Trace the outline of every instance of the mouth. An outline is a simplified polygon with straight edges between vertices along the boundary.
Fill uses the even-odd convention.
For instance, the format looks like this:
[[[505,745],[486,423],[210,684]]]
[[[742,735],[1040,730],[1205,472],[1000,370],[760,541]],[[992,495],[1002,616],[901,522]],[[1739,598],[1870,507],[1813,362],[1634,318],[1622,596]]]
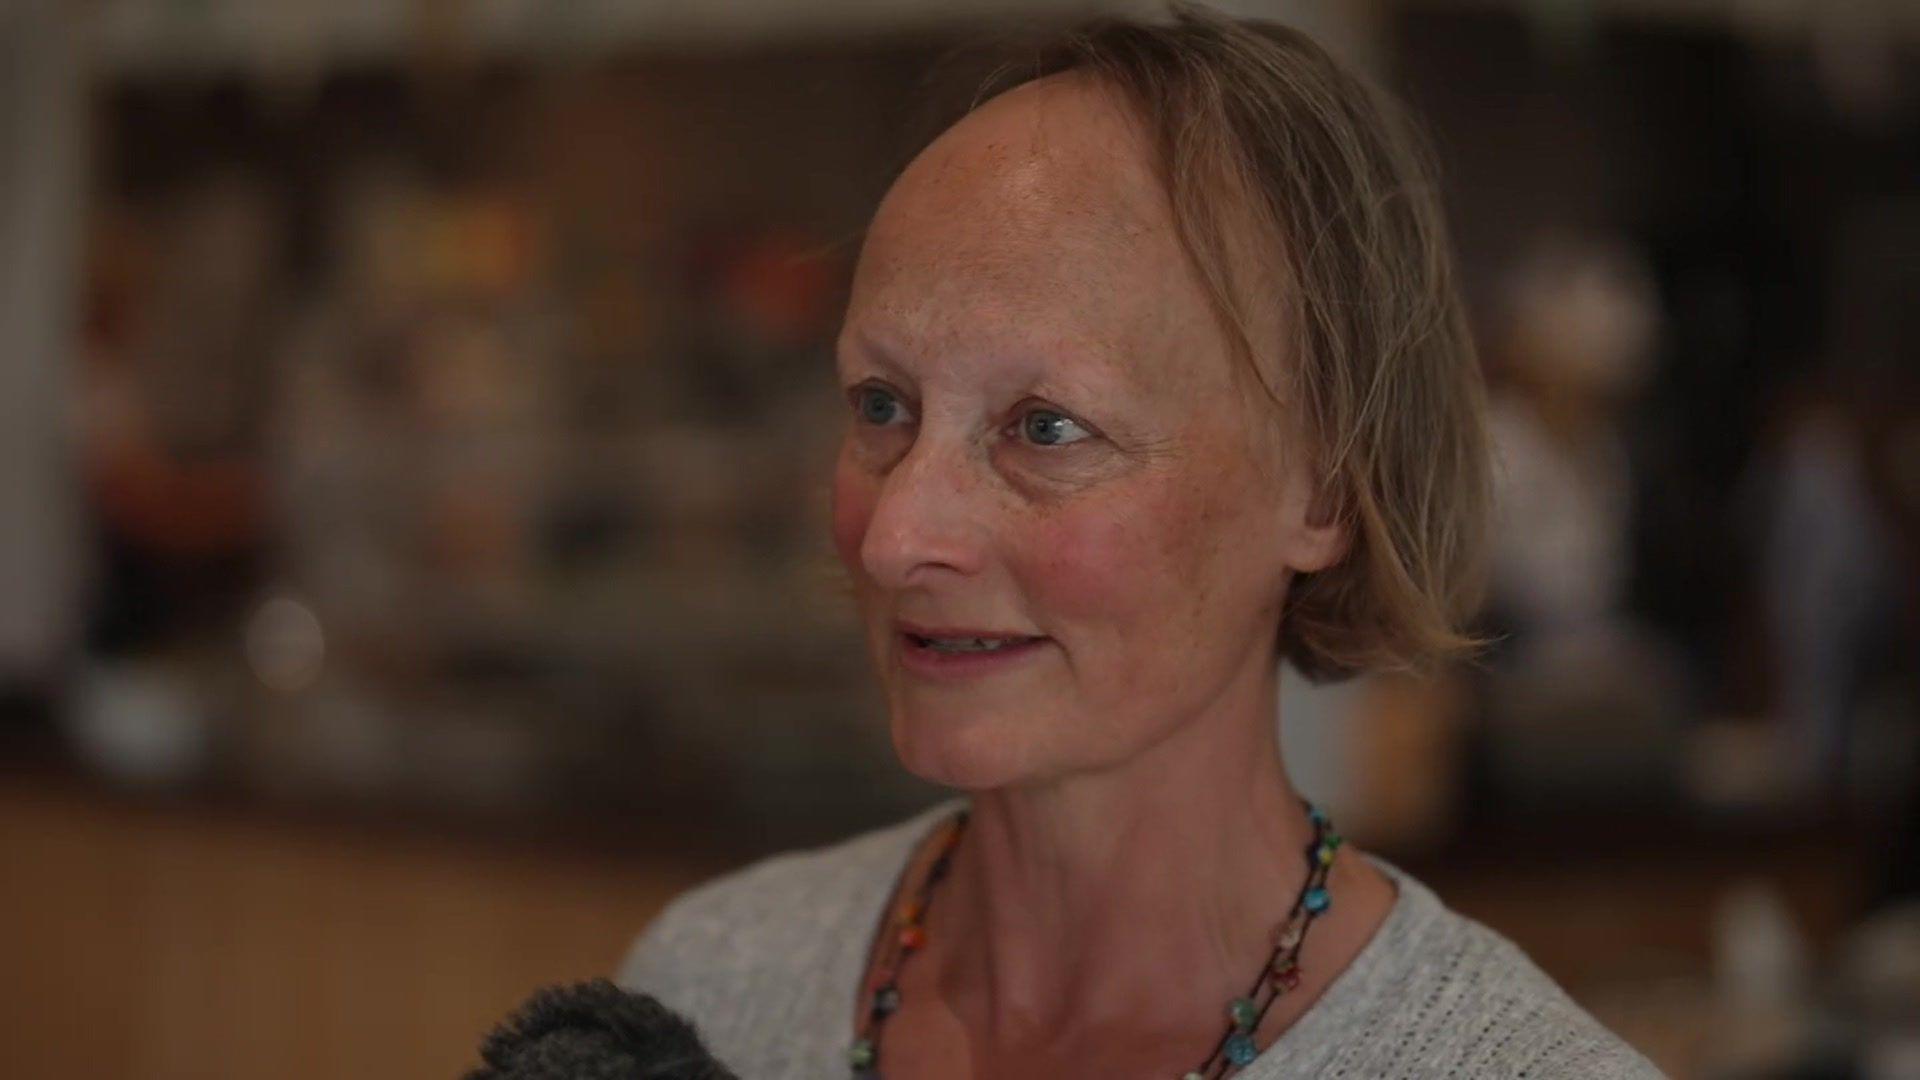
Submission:
[[[900,623],[897,629],[901,661],[906,667],[924,674],[944,676],[981,673],[999,668],[1018,658],[1033,653],[1050,638],[1042,636],[963,628],[932,628]]]
[[[960,636],[946,636],[932,637],[903,632],[908,641],[916,647],[944,654],[960,654],[997,652],[1042,640],[1038,637],[1022,636],[994,637]]]

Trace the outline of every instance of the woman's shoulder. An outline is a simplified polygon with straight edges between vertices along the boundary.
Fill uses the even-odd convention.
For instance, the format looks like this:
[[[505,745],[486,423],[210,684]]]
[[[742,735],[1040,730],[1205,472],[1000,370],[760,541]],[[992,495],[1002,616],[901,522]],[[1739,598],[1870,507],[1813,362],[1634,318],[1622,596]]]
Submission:
[[[875,913],[916,841],[938,820],[965,802],[956,796],[903,819],[823,846],[773,854],[682,892],[655,916],[633,942],[621,967],[619,983],[669,999],[696,993],[702,984],[728,981],[751,970],[764,976],[767,964],[789,965],[797,972],[818,971],[822,950],[844,943],[848,931],[858,932],[870,907]]]
[[[1323,1045],[1348,1047],[1338,1065],[1363,1075],[1457,1075],[1634,1080],[1662,1077],[1659,1069],[1580,1006],[1516,944],[1494,929],[1448,907],[1428,886],[1387,861],[1369,856],[1394,881],[1401,896],[1393,913],[1350,973],[1355,983],[1326,1018],[1330,1023]]]

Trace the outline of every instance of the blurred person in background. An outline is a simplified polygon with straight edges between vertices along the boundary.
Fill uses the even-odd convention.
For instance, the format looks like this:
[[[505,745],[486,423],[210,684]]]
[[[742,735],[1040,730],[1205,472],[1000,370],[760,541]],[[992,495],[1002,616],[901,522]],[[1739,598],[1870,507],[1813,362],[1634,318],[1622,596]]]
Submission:
[[[1911,541],[1896,528],[1912,515],[1914,465],[1900,460],[1915,450],[1910,392],[1902,393],[1898,383],[1830,370],[1807,381],[1786,408],[1777,445],[1763,458],[1754,481],[1763,488],[1766,507],[1758,560],[1776,682],[1775,707],[1796,790],[1815,799],[1840,800],[1846,795],[1860,725],[1875,693],[1911,673],[1896,657],[1914,655],[1895,651],[1901,612],[1914,609]]]
[[[1920,650],[1920,381],[1898,364],[1828,364],[1789,387],[1771,434],[1744,485],[1748,514],[1758,527],[1754,569],[1765,604],[1766,652],[1776,733],[1790,791],[1818,811],[1890,816],[1896,822],[1879,899],[1920,897],[1920,733],[1913,724],[1913,703],[1920,698],[1912,657]]]
[[[187,178],[158,199],[159,224],[142,227],[136,207],[121,205],[104,214],[92,238],[96,271],[83,311],[75,409],[79,463],[94,521],[86,610],[86,661],[63,722],[76,753],[105,774],[142,785],[180,785],[206,773],[223,732],[222,707],[199,676],[219,669],[230,625],[247,601],[272,539],[267,480],[257,462],[266,434],[259,407],[269,392],[269,367],[261,362],[286,317],[279,206],[270,185],[244,168],[218,168]]]
[[[905,821],[821,849],[770,858],[679,897],[635,942],[621,979],[693,1018],[725,1064],[749,1077],[1160,1076],[1276,1078],[1332,1075],[1655,1076],[1658,1070],[1580,1009],[1517,948],[1384,859],[1342,843],[1328,815],[1293,789],[1273,725],[1280,657],[1314,680],[1437,666],[1477,645],[1462,631],[1484,555],[1487,463],[1483,392],[1456,291],[1434,185],[1413,135],[1391,106],[1296,30],[1179,7],[1168,22],[1105,19],[1073,29],[995,74],[967,112],[911,161],[882,202],[867,235],[839,345],[838,373],[852,416],[836,468],[832,528],[887,699],[894,750],[914,775],[965,792]]]
[[[1495,503],[1488,623],[1500,641],[1488,678],[1488,711],[1501,761],[1497,782],[1511,796],[1565,804],[1578,797],[1603,804],[1662,776],[1683,703],[1682,665],[1674,647],[1627,611],[1634,487],[1622,414],[1650,373],[1660,321],[1653,282],[1643,259],[1622,237],[1551,232],[1536,237],[1508,271],[1489,338],[1490,404]]]
[[[171,200],[163,227],[150,236],[134,227],[132,214],[107,215],[95,238],[100,271],[88,306],[81,371],[81,426],[86,474],[100,518],[101,575],[90,633],[92,651],[105,656],[135,655],[155,645],[159,629],[183,622],[195,630],[224,629],[264,538],[260,480],[251,464],[259,441],[258,400],[264,394],[265,368],[259,361],[283,311],[278,289],[275,212],[270,193],[256,177],[230,169],[194,179]]]

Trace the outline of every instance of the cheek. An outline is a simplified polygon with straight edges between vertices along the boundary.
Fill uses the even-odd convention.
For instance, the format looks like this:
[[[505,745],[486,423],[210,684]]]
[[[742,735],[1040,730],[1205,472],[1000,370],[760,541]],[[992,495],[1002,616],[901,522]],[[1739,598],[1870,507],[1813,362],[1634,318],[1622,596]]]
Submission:
[[[847,462],[843,455],[836,465],[831,495],[831,523],[834,545],[840,559],[849,572],[857,575],[861,568],[861,550],[877,497],[877,490],[873,481]]]
[[[1134,494],[1110,504],[1076,506],[1072,511],[1036,520],[1029,537],[1034,571],[1032,588],[1041,598],[1046,611],[1066,623],[1093,623],[1106,633],[1136,635],[1140,629],[1133,624],[1184,620],[1194,602],[1203,554],[1193,522],[1198,508],[1190,496],[1174,488]],[[1118,643],[1130,648],[1139,638]]]
[[[1029,591],[1038,598],[1037,617],[1047,619],[1071,656],[1077,677],[1075,695],[1087,702],[1108,729],[1132,731],[1185,712],[1201,693],[1218,684],[1240,651],[1249,582],[1239,570],[1235,554],[1222,546],[1222,538],[1236,528],[1197,484],[1171,484],[1102,508],[1082,507],[1035,525]]]

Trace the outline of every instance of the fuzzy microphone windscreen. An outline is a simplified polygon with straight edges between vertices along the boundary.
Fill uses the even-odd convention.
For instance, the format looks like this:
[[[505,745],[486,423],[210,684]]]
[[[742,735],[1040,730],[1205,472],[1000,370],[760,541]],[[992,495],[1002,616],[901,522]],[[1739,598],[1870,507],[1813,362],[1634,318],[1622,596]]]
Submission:
[[[604,978],[540,989],[488,1035],[479,1051],[484,1065],[469,1072],[464,1080],[738,1080],[707,1051],[692,1024],[649,995],[627,992]]]

